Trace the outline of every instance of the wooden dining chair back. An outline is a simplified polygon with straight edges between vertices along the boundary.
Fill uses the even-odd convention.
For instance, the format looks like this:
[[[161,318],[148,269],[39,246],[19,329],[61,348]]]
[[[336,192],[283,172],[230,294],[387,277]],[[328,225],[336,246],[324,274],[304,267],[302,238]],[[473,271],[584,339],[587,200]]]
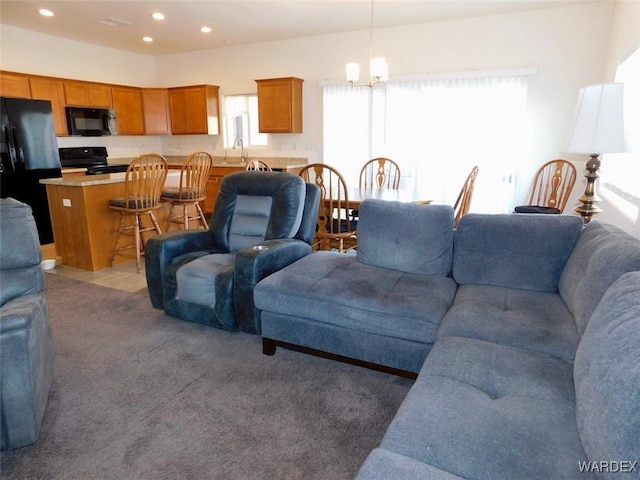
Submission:
[[[316,235],[314,247],[319,250],[330,250],[334,248],[342,252],[355,245],[355,226],[348,198],[348,191],[346,182],[338,170],[328,165],[320,163],[314,163],[302,168],[299,174],[305,182],[317,185],[320,190],[320,202]]]
[[[160,199],[166,178],[168,168],[166,159],[161,155],[153,153],[140,155],[132,161],[125,173],[124,196],[110,199],[108,207],[121,213],[115,243],[112,261],[112,267],[118,255],[136,260],[136,268],[139,273],[141,266],[141,257],[144,253],[144,246],[145,240],[142,234],[147,232],[162,233],[154,213],[161,205]],[[124,245],[120,245],[122,235],[134,236],[134,242]],[[152,225],[144,226],[142,218],[145,214],[149,216]],[[135,256],[126,252],[135,248]],[[126,220],[133,219],[132,223]]]
[[[196,225],[208,230],[208,224],[200,203],[206,199],[206,187],[213,161],[212,155],[204,151],[192,153],[181,166],[179,187],[163,188],[161,200],[171,202],[166,228],[167,232],[172,223],[178,224],[185,230],[189,229],[189,221],[196,221]],[[189,208],[195,210],[195,214],[190,214]]]
[[[262,160],[256,159],[249,161],[246,166],[246,170],[249,171],[272,171],[272,169],[267,163]]]
[[[530,196],[528,205],[557,209],[559,214],[563,212],[577,178],[577,172],[575,166],[567,160],[561,159],[556,159],[546,163],[539,168],[535,176]]]
[[[474,166],[465,181],[454,205],[454,209],[455,215],[454,219],[456,228],[461,218],[469,212],[471,202],[476,178],[480,169],[476,166]]]
[[[370,160],[365,163],[360,172],[359,185],[360,188],[399,189],[400,179],[400,169],[396,162],[390,159],[382,157],[378,157]]]

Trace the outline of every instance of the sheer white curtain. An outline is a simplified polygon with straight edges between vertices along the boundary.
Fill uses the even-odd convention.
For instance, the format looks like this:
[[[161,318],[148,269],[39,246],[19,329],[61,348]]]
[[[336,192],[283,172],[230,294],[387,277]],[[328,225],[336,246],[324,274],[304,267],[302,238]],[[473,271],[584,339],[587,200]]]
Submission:
[[[324,141],[325,163],[331,163],[345,175],[349,184],[357,185],[359,168],[369,158],[380,156],[392,158],[400,165],[402,173],[401,186],[409,188],[416,187],[429,192],[436,203],[453,204],[468,173],[475,164],[480,167],[471,208],[472,211],[496,213],[512,211],[516,165],[529,161],[529,129],[527,111],[527,76],[501,77],[442,79],[424,79],[401,82],[389,82],[383,89],[374,89],[330,86],[324,88]]]

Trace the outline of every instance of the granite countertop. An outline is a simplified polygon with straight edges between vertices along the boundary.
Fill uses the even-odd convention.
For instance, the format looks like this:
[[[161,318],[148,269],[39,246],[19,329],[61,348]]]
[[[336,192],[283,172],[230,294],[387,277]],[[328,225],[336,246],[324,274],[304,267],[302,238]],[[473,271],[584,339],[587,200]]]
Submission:
[[[124,183],[125,179],[125,172],[84,176],[79,176],[67,178],[53,178],[41,179],[39,183],[46,185],[58,185],[65,186],[82,187],[115,183]],[[168,171],[167,176],[168,178],[180,176],[180,172],[176,170],[172,171]]]
[[[247,161],[259,159],[264,161],[273,168],[296,168],[308,165],[308,158],[296,157],[272,157],[250,156]],[[213,156],[213,166],[236,167],[242,167],[247,164],[240,161],[238,157]],[[165,158],[170,166],[180,166],[189,156],[179,156],[165,155]],[[128,164],[134,159],[132,158],[110,158],[108,162],[113,165],[120,164]]]

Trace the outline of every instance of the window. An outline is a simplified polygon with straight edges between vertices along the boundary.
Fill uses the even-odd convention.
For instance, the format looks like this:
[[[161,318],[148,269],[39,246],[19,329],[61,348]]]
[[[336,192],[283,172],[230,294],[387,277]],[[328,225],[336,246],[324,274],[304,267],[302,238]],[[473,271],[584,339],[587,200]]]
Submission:
[[[602,181],[607,190],[616,194],[616,198],[610,198],[632,221],[636,222],[640,214],[640,49],[636,49],[629,57],[618,66],[615,81],[624,84],[624,116],[625,140],[627,151],[623,153],[603,155],[602,167],[600,171]]]
[[[258,103],[256,94],[242,95],[226,96],[224,102],[225,109],[224,122],[224,144],[225,148],[232,148],[239,145],[238,139],[242,140],[244,148],[267,145],[267,135],[259,132],[258,113]]]
[[[324,161],[340,169],[349,184],[357,185],[360,167],[368,159],[379,156],[391,158],[399,164],[402,172],[401,186],[405,188],[419,187],[429,192],[436,203],[453,204],[468,174],[474,165],[480,166],[471,210],[492,213],[507,213],[512,211],[517,165],[516,158],[527,164],[530,156],[529,139],[530,132],[527,110],[527,77],[531,72],[527,71],[519,75],[510,76],[470,75],[459,78],[431,78],[390,82],[383,88],[353,88],[349,86],[326,86],[323,91],[324,137]]]

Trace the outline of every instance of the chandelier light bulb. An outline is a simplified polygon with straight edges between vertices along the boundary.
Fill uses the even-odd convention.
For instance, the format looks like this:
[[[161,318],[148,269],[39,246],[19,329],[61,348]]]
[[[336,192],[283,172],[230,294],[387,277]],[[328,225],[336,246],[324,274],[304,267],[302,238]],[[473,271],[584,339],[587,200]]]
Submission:
[[[370,74],[372,82],[386,82],[388,79],[388,66],[385,59],[381,57],[371,59],[370,70]]]
[[[357,63],[348,63],[346,67],[346,73],[347,81],[353,83],[357,82],[359,79],[359,64]]]

